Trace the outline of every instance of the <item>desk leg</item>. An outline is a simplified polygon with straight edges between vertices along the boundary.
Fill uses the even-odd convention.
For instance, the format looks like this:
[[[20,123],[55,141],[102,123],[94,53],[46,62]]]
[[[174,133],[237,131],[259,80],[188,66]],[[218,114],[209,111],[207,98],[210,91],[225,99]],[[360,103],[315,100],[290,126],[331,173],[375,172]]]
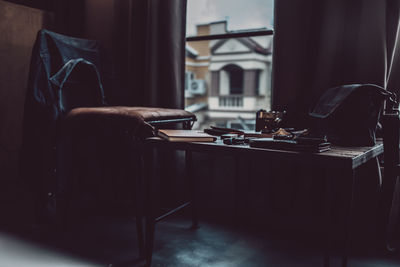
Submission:
[[[154,191],[154,181],[155,177],[158,173],[155,168],[158,168],[158,165],[156,161],[156,149],[151,147],[144,151],[144,166],[145,188],[145,218],[146,222],[145,235],[145,252],[146,266],[151,266],[152,257],[154,244],[155,222],[155,218],[154,203],[153,199],[155,195],[153,191]]]
[[[241,194],[240,185],[240,177],[239,173],[240,169],[239,167],[240,163],[240,160],[238,156],[237,155],[234,159],[235,161],[235,165],[234,172],[235,170],[234,185],[234,195],[235,207],[233,221],[241,222],[240,214],[242,206],[241,205],[241,201],[240,192]]]
[[[326,200],[325,207],[325,236],[325,242],[324,263],[324,267],[329,267],[330,265],[331,239],[332,223],[331,225],[332,215],[331,217],[332,211],[332,191],[331,175],[329,175],[328,171],[324,170],[323,176],[325,180],[325,202]]]
[[[196,196],[196,192],[195,187],[196,189],[195,179],[193,169],[193,161],[192,152],[190,151],[185,151],[185,175],[189,185],[190,200],[191,206],[192,220],[192,224],[191,229],[195,229],[199,228],[198,221],[197,205]]]
[[[355,191],[355,185],[356,181],[355,170],[352,170],[351,176],[345,178],[351,178],[351,180],[349,184],[349,189],[347,197],[345,204],[347,208],[345,216],[344,215],[345,221],[344,243],[343,245],[344,251],[342,261],[342,265],[343,267],[347,267],[348,261],[348,257],[351,245],[351,233],[353,226],[353,218]]]
[[[242,223],[248,224],[245,220],[249,218],[250,215],[247,212],[246,207],[249,201],[248,196],[248,192],[250,188],[249,180],[251,179],[251,171],[250,164],[246,161],[246,164],[242,164],[246,159],[242,158],[238,156],[235,156],[235,161],[234,194],[235,208],[234,212],[233,221],[236,222],[238,226],[244,224]],[[247,165],[249,167],[246,171],[246,176],[244,176],[243,171],[243,167],[240,167]]]

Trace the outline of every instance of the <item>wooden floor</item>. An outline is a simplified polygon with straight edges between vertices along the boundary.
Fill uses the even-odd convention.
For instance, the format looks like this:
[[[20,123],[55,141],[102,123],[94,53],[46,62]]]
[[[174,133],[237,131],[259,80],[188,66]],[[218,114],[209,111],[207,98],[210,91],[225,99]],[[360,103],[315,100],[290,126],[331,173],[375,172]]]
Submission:
[[[185,216],[178,216],[157,224],[155,250],[152,266],[190,267],[199,266],[243,266],[247,267],[256,266],[323,266],[323,247],[316,236],[311,237],[306,234],[300,234],[294,235],[287,232],[277,231],[266,231],[260,228],[239,228],[220,222],[212,222],[212,220],[202,220],[200,229],[194,230],[189,230],[190,222]],[[143,266],[143,262],[138,259],[134,221],[126,217],[99,217],[93,216],[79,221],[69,230],[60,234],[48,227],[37,228],[20,231],[3,231],[0,235],[0,266],[104,266]],[[350,258],[349,266],[356,267],[383,267],[400,266],[400,257],[396,255],[385,255],[371,250],[357,253]],[[339,257],[334,257],[333,266],[340,266]]]

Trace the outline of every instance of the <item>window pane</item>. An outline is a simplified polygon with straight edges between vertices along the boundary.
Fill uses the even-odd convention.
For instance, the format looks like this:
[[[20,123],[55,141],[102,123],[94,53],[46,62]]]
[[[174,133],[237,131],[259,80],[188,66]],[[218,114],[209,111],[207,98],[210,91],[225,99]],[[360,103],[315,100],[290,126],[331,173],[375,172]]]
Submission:
[[[225,39],[187,42],[186,49],[186,60],[185,103],[186,109],[195,113],[198,119],[194,127],[202,129],[211,125],[250,130],[254,130],[256,112],[260,109],[270,110],[272,47],[272,36],[259,36]],[[244,1],[220,0],[188,0],[187,34],[193,36],[226,33],[235,30],[249,30],[261,27],[271,27],[273,15],[273,0],[248,0]],[[195,28],[190,30],[190,26]]]
[[[273,21],[273,6],[274,0],[187,0],[187,36],[196,36],[213,34],[217,34],[224,30],[233,31],[244,30],[267,27],[272,29]],[[205,28],[197,29],[196,25],[207,24],[211,22],[217,22],[220,21],[227,21],[227,25],[220,25],[217,27],[213,27],[210,32]],[[225,26],[229,27],[228,29],[224,29]]]

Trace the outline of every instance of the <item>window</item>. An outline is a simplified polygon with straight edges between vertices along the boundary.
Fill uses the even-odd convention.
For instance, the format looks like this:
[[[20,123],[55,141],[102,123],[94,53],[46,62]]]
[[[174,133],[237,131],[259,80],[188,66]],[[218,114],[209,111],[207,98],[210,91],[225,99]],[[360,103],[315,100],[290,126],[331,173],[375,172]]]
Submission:
[[[202,129],[213,125],[243,129],[254,129],[256,111],[260,109],[270,110],[272,53],[273,0],[187,0],[187,17],[185,103],[186,108],[197,114],[198,122],[194,126]]]
[[[221,70],[227,73],[228,80],[227,78],[226,84],[229,89],[229,95],[242,95],[243,93],[243,85],[244,87],[243,80],[243,69],[236,65],[232,64],[225,67]]]

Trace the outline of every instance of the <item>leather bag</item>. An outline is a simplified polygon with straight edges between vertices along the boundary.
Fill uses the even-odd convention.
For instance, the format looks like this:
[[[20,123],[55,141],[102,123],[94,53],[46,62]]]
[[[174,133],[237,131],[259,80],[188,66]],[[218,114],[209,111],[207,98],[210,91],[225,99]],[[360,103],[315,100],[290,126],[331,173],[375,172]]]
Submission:
[[[313,120],[314,130],[320,134],[327,135],[328,141],[335,145],[352,146],[374,146],[376,141],[375,133],[383,107],[384,100],[396,101],[396,96],[392,93],[379,86],[372,84],[350,84],[327,89],[321,96],[315,106],[309,114]]]

